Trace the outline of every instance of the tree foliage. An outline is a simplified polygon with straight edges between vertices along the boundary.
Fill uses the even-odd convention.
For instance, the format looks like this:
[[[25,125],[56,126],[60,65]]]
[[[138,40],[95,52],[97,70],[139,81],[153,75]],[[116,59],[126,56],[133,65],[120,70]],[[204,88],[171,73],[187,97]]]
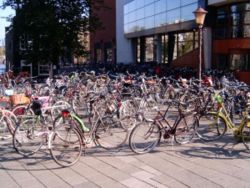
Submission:
[[[101,8],[103,7],[103,0],[5,0],[2,7],[11,7],[16,10],[16,15],[12,23],[15,31],[26,43],[27,49],[24,55],[25,55],[27,60],[32,62],[36,62],[40,61],[57,63],[60,56],[64,56],[66,50],[76,55],[85,55],[86,50],[80,36],[86,34],[84,33],[96,30],[101,25],[97,16],[89,10]]]

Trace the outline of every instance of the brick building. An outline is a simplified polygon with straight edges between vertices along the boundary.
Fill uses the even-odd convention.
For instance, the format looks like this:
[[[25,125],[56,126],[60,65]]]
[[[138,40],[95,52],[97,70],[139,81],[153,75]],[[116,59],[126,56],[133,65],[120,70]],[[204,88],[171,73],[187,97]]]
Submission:
[[[91,62],[96,63],[115,63],[116,61],[116,7],[116,1],[114,0],[104,0],[105,7],[100,9],[93,10],[97,15],[101,21],[102,25],[101,28],[96,31],[91,33],[90,36],[90,42],[91,58]]]

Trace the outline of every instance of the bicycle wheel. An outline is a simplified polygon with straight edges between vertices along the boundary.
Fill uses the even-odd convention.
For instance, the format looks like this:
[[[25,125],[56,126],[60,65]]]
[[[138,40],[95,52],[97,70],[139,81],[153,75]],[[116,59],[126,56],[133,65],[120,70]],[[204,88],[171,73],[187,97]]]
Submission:
[[[108,116],[103,118],[98,122],[94,131],[94,139],[95,143],[103,148],[108,149],[115,149],[123,145],[125,142],[127,138],[128,131],[127,131],[126,127],[123,126],[123,122],[118,119],[119,118],[113,117]]]
[[[34,116],[34,114],[33,110],[26,105],[18,105],[20,106],[16,106],[12,111],[13,114],[17,116],[16,117],[19,123],[23,121],[24,118],[25,120],[26,116]]]
[[[37,152],[42,146],[45,141],[42,133],[45,131],[45,127],[39,123],[36,122],[38,121],[34,118],[30,119],[27,119],[22,122],[22,124],[18,125],[15,130],[14,132],[13,141],[13,145],[16,151],[24,156],[28,156],[33,154]]]
[[[79,159],[81,155],[82,151],[82,140],[80,135],[77,130],[77,129],[70,125],[60,124],[62,125],[57,126],[52,136],[51,137],[51,142],[50,153],[55,162],[61,166],[66,167],[74,165]]]
[[[12,119],[9,118],[5,116],[2,116],[0,119],[0,140],[5,140],[11,138],[14,133],[15,128],[14,125],[15,127],[15,122],[12,122]]]
[[[129,145],[132,151],[139,154],[147,153],[153,150],[157,145],[160,141],[161,135],[160,127],[156,124],[152,122],[144,121],[135,126],[132,131],[129,138]]]
[[[176,142],[176,143],[180,144],[184,144],[188,143],[192,140],[195,135],[196,131],[196,127],[198,126],[198,121],[194,115],[192,114],[190,114],[185,116],[179,121],[175,131],[174,138]]]
[[[196,132],[196,133],[200,139],[207,141],[213,141],[221,138],[225,133],[227,129],[227,126],[225,120],[220,116],[216,114],[210,113],[208,113],[201,116],[200,115],[198,126]]]
[[[244,144],[248,151],[249,149],[250,151],[250,122],[247,122],[244,126],[241,133],[242,139],[242,140]]]

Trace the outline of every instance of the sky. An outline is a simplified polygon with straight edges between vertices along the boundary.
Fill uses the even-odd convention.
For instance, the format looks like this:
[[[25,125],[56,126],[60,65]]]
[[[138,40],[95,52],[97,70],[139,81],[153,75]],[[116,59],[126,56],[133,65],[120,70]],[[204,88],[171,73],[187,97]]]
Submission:
[[[10,25],[10,22],[7,22],[5,18],[2,17],[8,17],[9,15],[13,15],[13,16],[15,15],[15,11],[14,10],[10,8],[2,9],[0,7],[0,47],[2,44],[2,42],[5,38],[5,27]],[[3,0],[0,0],[0,5],[2,5]]]

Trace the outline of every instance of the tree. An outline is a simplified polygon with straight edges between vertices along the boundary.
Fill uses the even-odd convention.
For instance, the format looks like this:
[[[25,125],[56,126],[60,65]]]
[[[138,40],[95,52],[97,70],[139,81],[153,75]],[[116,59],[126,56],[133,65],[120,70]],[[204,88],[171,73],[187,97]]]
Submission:
[[[19,39],[24,41],[26,48],[24,56],[28,63],[35,64],[39,62],[58,64],[59,58],[65,55],[65,49],[75,55],[83,55],[87,53],[84,45],[80,40],[79,36],[87,32],[96,30],[101,24],[97,16],[91,12],[91,8],[98,9],[104,7],[103,0],[5,0],[3,3],[3,8],[9,6],[16,10],[16,15],[13,21],[13,27],[16,33],[18,33]]]

